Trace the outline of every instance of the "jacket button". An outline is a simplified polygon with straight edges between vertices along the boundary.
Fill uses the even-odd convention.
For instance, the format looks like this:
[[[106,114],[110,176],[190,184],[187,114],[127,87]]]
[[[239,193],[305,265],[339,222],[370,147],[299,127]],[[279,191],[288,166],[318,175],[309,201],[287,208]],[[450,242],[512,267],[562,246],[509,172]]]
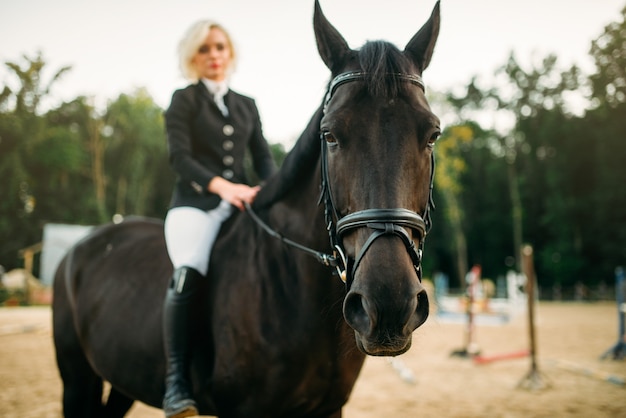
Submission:
[[[232,179],[234,177],[234,173],[233,170],[227,169],[222,172],[222,177],[228,180]]]
[[[224,165],[229,166],[233,165],[234,161],[234,157],[230,155],[227,155],[223,157],[223,161],[222,159]]]
[[[234,129],[232,125],[228,124],[226,125],[224,125],[223,130],[224,135],[229,136],[233,135],[234,131]]]
[[[225,140],[222,145],[224,150],[229,151],[233,149],[234,147],[234,142],[230,140]]]

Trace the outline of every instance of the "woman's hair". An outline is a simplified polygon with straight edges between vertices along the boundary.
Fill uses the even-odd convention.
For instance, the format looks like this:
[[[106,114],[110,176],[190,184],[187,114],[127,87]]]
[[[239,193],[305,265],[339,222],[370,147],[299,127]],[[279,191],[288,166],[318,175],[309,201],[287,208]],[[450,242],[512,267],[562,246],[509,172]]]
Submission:
[[[218,29],[223,32],[227,40],[231,53],[231,60],[230,67],[226,71],[231,74],[234,70],[237,56],[232,39],[228,31],[221,25],[213,21],[207,20],[202,20],[193,24],[187,31],[179,43],[178,48],[179,66],[183,77],[192,82],[197,82],[201,76],[197,72],[196,68],[192,61],[198,50],[203,44],[211,29]]]

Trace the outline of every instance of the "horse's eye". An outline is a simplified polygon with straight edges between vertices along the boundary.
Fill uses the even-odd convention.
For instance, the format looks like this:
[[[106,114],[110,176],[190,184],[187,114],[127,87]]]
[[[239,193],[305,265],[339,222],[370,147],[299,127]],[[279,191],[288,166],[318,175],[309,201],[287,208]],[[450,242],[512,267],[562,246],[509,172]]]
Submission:
[[[428,147],[433,148],[435,143],[437,140],[441,135],[441,131],[437,130],[436,130],[432,132],[428,142]]]
[[[323,133],[323,136],[325,140],[328,144],[336,144],[337,142],[336,138],[334,136],[331,132],[327,131]]]

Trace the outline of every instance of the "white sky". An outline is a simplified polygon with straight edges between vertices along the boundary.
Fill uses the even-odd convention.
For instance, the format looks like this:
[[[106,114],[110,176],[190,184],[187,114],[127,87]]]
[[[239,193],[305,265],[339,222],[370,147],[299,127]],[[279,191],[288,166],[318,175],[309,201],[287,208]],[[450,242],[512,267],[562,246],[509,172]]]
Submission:
[[[232,34],[241,57],[230,87],[256,99],[263,120],[265,135],[270,142],[284,142],[289,148],[321,101],[329,73],[318,56],[312,26],[313,0],[55,0],[2,0],[0,4],[0,62],[19,61],[23,53],[32,56],[40,49],[50,73],[68,64],[74,68],[53,88],[52,95],[59,100],[68,100],[80,95],[93,96],[101,105],[123,93],[132,93],[136,87],[146,87],[159,106],[167,108],[173,90],[186,85],[177,68],[176,45],[188,26],[199,19],[209,18],[221,22]],[[431,65],[423,75],[428,88],[442,91],[465,85],[472,76],[488,77],[505,62],[511,50],[523,64],[551,53],[556,53],[563,68],[575,63],[588,72],[594,70],[588,53],[592,41],[600,35],[607,24],[618,20],[626,0],[441,0],[442,27]],[[343,35],[352,48],[359,48],[366,40],[385,39],[402,48],[427,19],[436,0],[320,0],[325,15]],[[15,86],[3,64],[0,69],[0,83]]]

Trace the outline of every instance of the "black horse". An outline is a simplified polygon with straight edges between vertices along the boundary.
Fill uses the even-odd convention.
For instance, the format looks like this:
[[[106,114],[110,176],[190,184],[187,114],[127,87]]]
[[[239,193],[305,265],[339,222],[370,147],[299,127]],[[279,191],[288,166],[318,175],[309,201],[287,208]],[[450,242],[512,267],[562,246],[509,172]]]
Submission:
[[[439,122],[426,101],[421,75],[430,62],[439,29],[439,5],[403,51],[384,41],[367,42],[360,50],[351,50],[339,32],[326,20],[316,0],[313,24],[321,57],[333,75],[325,99],[278,172],[260,192],[250,213],[237,213],[223,227],[213,252],[209,274],[195,313],[191,378],[200,414],[224,417],[340,417],[367,354],[393,356],[409,350],[413,331],[428,318],[428,299],[420,281],[421,250],[430,219],[434,143],[440,133]],[[160,408],[164,391],[165,361],[162,340],[162,304],[172,269],[164,244],[162,222],[132,218],[121,223],[101,226],[75,246],[60,264],[54,283],[53,324],[58,366],[64,384],[63,403],[65,417],[123,417],[135,400]],[[106,402],[102,400],[103,380],[113,386]],[[268,234],[267,225],[279,232]]]

